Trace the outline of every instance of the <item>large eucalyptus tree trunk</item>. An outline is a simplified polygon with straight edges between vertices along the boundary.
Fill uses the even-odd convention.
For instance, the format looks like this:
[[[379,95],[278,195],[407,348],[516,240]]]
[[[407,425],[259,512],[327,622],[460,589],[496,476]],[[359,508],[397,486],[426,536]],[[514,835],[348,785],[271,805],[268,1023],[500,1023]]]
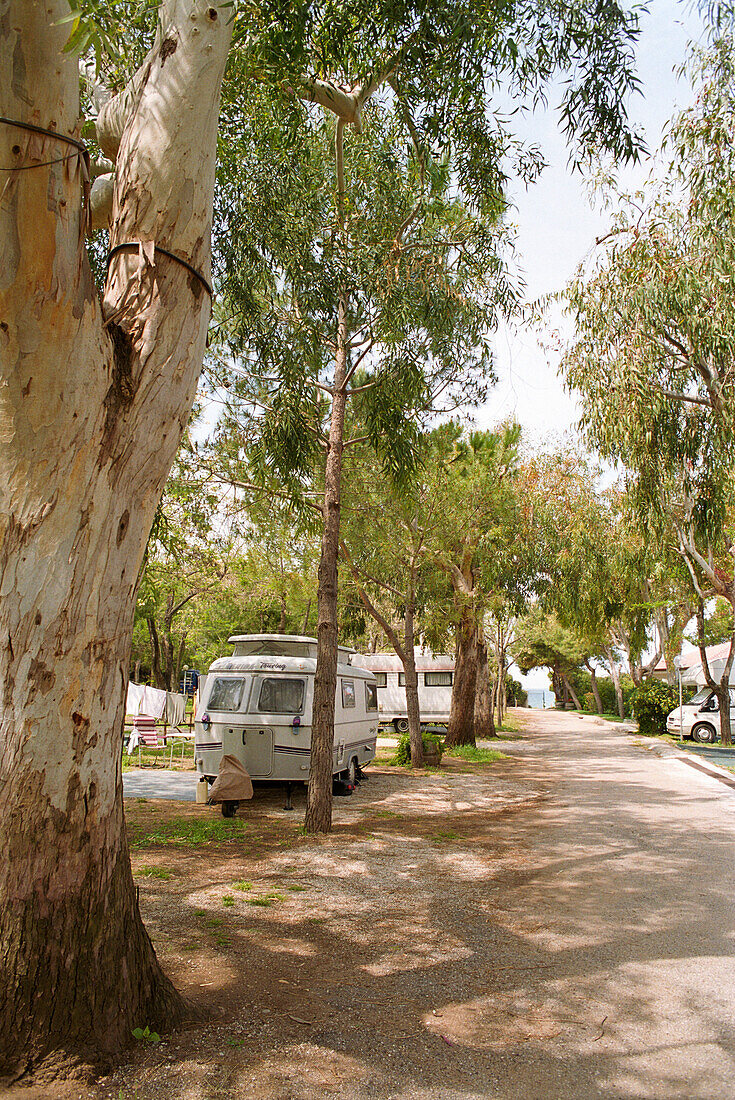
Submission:
[[[208,278],[218,96],[230,36],[223,11],[198,0],[169,0],[162,4],[160,36],[136,79],[134,96],[125,91],[110,101],[99,124],[100,143],[117,162],[111,244],[133,244],[112,257],[103,303],[94,287],[84,245],[83,164],[74,146],[59,138],[0,123],[0,164],[24,169],[2,175],[0,209],[0,500],[0,853],[0,1072],[24,1073],[51,1051],[91,1057],[120,1048],[135,1025],[171,1026],[181,1017],[182,1003],[159,966],[139,914],[124,832],[121,771],[121,736],[137,577],[151,521],[190,410],[203,355],[211,302],[200,280],[183,265],[153,251],[154,244],[174,252]],[[0,115],[78,138],[80,109],[76,58],[65,51],[67,0],[0,0]]]
[[[474,713],[474,731],[476,740],[483,740],[495,737],[496,733],[493,717],[494,706],[491,697],[491,689],[488,662],[488,653],[483,628],[479,628],[477,638],[477,668]]]
[[[465,608],[461,616],[458,630],[454,678],[446,743],[448,747],[475,743],[475,722],[474,717],[477,671],[477,628],[473,608]]]

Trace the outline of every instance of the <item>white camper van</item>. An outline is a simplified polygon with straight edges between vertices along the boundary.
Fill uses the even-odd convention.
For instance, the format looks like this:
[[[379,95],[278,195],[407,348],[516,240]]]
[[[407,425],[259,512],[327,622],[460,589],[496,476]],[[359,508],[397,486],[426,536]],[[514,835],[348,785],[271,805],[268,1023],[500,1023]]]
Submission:
[[[418,678],[418,690],[420,713],[422,725],[432,723],[445,724],[449,721],[455,662],[453,657],[416,652],[415,659]],[[402,662],[395,654],[377,653],[356,656],[353,661],[374,674],[377,682],[379,714],[380,723],[384,725],[392,724],[399,733],[408,731],[408,722],[404,674]]]
[[[697,742],[705,744],[714,742],[720,738],[720,712],[718,696],[708,686],[699,689],[692,699],[671,711],[667,718],[667,732],[675,736],[690,737]],[[730,712],[731,722],[735,728],[735,687],[730,686]]]
[[[195,721],[195,755],[197,772],[211,783],[217,776],[223,755],[232,755],[242,764],[253,781],[284,782],[289,809],[291,784],[308,781],[310,767],[312,712],[317,650],[316,638],[281,635],[234,635],[228,639],[234,647],[233,656],[216,660],[209,668],[199,699]],[[351,663],[353,650],[340,646],[338,652],[333,758],[333,775],[354,785],[360,770],[375,757],[378,725],[377,683],[372,673]],[[230,816],[237,810],[237,803],[222,802],[223,815]]]

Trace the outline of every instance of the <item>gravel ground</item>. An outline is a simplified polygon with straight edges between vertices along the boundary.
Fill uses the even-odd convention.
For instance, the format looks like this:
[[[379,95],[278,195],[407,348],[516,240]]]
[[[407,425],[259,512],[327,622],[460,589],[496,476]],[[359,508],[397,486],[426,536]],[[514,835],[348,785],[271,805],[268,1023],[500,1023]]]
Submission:
[[[453,761],[439,771],[416,774],[376,767],[354,797],[336,801],[334,832],[320,841],[298,835],[302,814],[284,815],[279,791],[258,797],[237,816],[248,824],[241,840],[192,848],[165,842],[133,849],[143,913],[161,959],[177,985],[206,1016],[204,1023],[167,1035],[164,1021],[142,1021],[164,1034],[161,1044],[137,1044],[127,1061],[106,1078],[16,1091],[28,1100],[321,1100],[329,1096],[355,1100],[541,1100],[560,1097],[724,1100],[735,1095],[733,940],[735,799],[726,788],[675,761],[655,756],[626,732],[595,719],[533,712],[524,715],[528,736],[502,745],[509,758],[480,768]],[[215,820],[212,810],[194,805],[131,801],[125,806],[134,846],[161,822]]]

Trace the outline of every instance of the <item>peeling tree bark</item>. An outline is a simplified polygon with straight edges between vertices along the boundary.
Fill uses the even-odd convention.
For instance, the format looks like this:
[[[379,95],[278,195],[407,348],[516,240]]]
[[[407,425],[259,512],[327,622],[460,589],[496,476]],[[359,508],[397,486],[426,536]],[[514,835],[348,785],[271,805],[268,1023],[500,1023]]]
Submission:
[[[208,276],[219,90],[231,34],[218,8],[193,0],[162,3],[159,38],[137,79],[137,94],[121,116],[111,243],[136,242],[134,249],[115,255],[101,304],[86,259],[79,157],[46,166],[72,149],[61,141],[0,124],[0,164],[35,164],[35,168],[9,175],[0,203],[0,531],[0,852],[0,960],[0,1072],[24,1073],[53,1051],[90,1059],[121,1048],[135,1025],[176,1024],[183,1004],[160,968],[139,914],[124,832],[121,771],[121,734],[137,577],[153,515],[190,410],[203,355],[210,303],[201,283],[182,266],[155,254],[154,242],[177,254]],[[0,0],[0,114],[78,137],[79,104],[77,62],[65,52],[67,0]]]
[[[477,637],[477,667],[474,712],[475,739],[483,740],[495,737],[496,733],[493,717],[493,710],[488,663],[488,653],[484,632],[480,627]]]
[[[446,744],[449,748],[459,745],[475,745],[475,703],[477,672],[477,627],[472,609],[464,608],[458,628],[454,678]]]

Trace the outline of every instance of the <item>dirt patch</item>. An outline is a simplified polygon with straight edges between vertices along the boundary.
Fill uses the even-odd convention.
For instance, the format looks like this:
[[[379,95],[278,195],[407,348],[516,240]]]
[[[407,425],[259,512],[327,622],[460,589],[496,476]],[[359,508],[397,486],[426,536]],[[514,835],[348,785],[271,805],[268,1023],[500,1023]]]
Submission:
[[[525,998],[517,989],[517,974],[538,965],[530,915],[528,930],[508,908],[508,886],[522,884],[531,864],[517,826],[547,798],[545,784],[522,759],[513,757],[484,766],[446,758],[441,770],[414,773],[386,767],[371,768],[354,797],[336,800],[333,834],[318,840],[302,836],[303,794],[295,796],[295,813],[284,813],[282,791],[261,792],[229,822],[211,808],[174,802],[129,800],[126,809],[133,864],[143,916],[165,969],[206,1021],[171,1035],[164,1019],[139,1021],[163,1037],[158,1044],[139,1040],[116,1072],[91,1084],[18,1091],[17,1095],[92,1100],[215,1100],[232,1097],[260,1100],[322,1100],[326,1095],[355,1098],[464,1098],[492,1096],[497,1068],[492,1052],[523,1043],[530,1033],[550,1034],[543,1006]]]

